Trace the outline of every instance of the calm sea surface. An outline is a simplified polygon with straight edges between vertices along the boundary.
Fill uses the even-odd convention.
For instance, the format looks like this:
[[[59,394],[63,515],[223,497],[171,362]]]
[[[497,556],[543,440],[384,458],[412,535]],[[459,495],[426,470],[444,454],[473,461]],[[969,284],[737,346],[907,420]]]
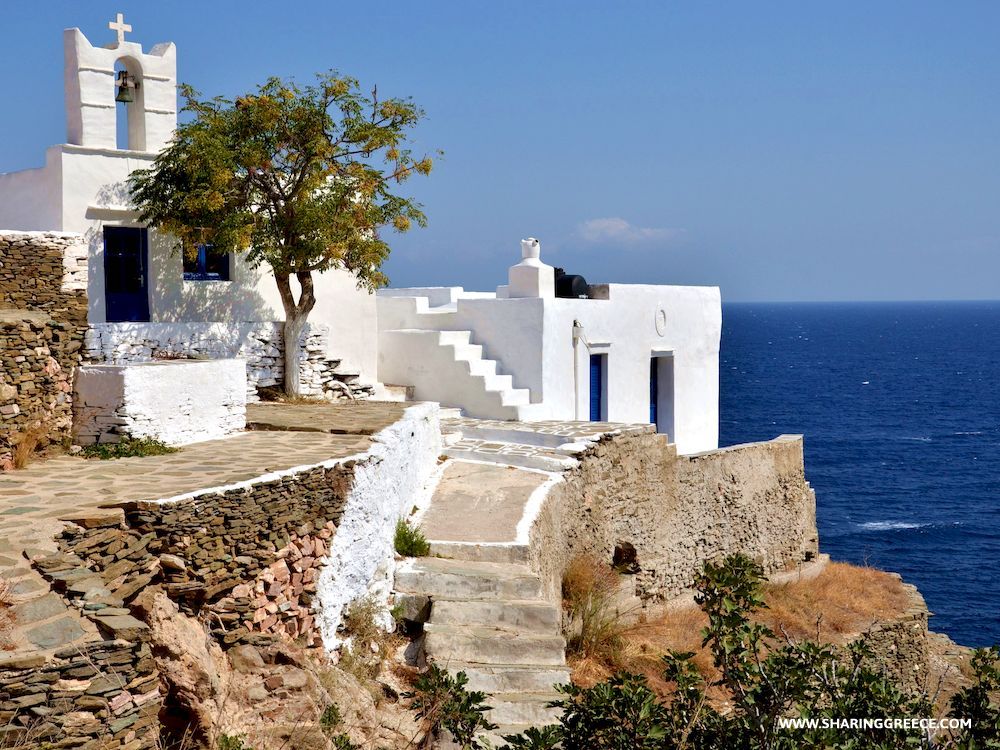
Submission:
[[[724,307],[721,371],[721,445],[766,439],[782,433],[804,433],[807,477],[816,491],[820,549],[837,559],[896,571],[920,589],[934,615],[930,626],[969,646],[1000,644],[1000,303],[847,303],[843,304],[731,304]]]

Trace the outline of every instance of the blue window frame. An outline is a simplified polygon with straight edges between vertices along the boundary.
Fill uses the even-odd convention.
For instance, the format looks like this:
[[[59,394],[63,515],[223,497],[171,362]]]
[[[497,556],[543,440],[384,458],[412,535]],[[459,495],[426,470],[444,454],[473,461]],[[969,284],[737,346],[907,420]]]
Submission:
[[[212,245],[198,245],[195,254],[184,253],[183,276],[185,280],[208,281],[230,281],[230,254],[216,251]]]
[[[649,410],[649,423],[657,425],[657,405],[659,397],[658,376],[659,365],[658,358],[652,357],[650,360],[650,373]]]
[[[604,421],[605,365],[605,355],[590,355],[590,382],[589,417],[591,421]]]

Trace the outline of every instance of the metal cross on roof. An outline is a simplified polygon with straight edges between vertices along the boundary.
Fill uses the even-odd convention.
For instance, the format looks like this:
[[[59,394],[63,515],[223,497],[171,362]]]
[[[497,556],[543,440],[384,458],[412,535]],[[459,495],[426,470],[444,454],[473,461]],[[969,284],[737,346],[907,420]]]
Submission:
[[[122,13],[117,13],[116,21],[109,22],[108,27],[110,29],[117,32],[118,40],[118,44],[124,43],[125,39],[125,32],[132,32],[132,26],[124,23],[124,17]]]

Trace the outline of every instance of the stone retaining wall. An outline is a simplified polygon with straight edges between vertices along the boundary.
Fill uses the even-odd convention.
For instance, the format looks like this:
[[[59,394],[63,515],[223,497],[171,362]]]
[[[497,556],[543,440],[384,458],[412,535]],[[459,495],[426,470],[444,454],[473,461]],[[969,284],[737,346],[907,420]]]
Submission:
[[[44,313],[54,320],[85,325],[87,318],[87,257],[88,249],[81,235],[65,233],[0,231],[0,309],[37,311]]]
[[[58,651],[51,660],[42,655],[0,657],[0,747],[66,747],[99,748],[103,750],[142,750],[155,747],[161,701],[158,686],[159,678],[149,646],[145,642],[110,639]],[[29,719],[25,725],[14,719],[23,715]]]
[[[262,633],[282,633],[332,645],[344,605],[363,595],[373,583],[390,579],[393,554],[392,541],[396,520],[412,505],[434,468],[441,448],[436,405],[421,404],[406,408],[402,419],[378,433],[366,454],[276,473],[230,487],[206,490],[169,501],[132,503],[124,505],[124,527],[68,530],[61,544],[65,553],[79,555],[103,581],[106,588],[128,604],[143,588],[158,585],[188,614],[203,617],[224,645],[250,640]]]
[[[564,481],[554,486],[534,525],[531,536],[532,560],[555,595],[564,565],[575,555],[588,554],[611,563],[617,549],[628,558],[634,552],[634,594],[648,604],[671,599],[687,590],[704,561],[741,551],[759,562],[769,574],[814,558],[818,551],[814,495],[805,479],[801,436],[783,436],[768,442],[743,445],[689,456],[679,456],[663,435],[643,433],[607,437],[580,456],[581,464],[564,475]]]
[[[87,314],[87,249],[79,235],[30,232],[2,232],[0,236],[0,472],[12,468],[14,446],[29,433],[33,434],[41,447],[69,436],[71,424],[71,388],[75,366],[80,362],[82,338]]]
[[[284,376],[284,344],[281,322],[191,322],[187,323],[109,323],[92,325],[86,333],[85,355],[88,362],[120,365],[150,361],[159,358],[176,358],[180,357],[210,359],[237,358],[247,360],[247,401],[258,401],[258,388],[281,386]],[[352,398],[366,398],[374,392],[374,385],[360,383],[358,374],[340,369],[340,361],[327,357],[329,330],[323,325],[308,325],[299,341],[302,352],[302,385],[304,395],[323,396],[331,399]]]
[[[911,597],[911,605],[896,619],[878,624],[865,633],[861,638],[872,650],[871,664],[888,677],[891,682],[905,692],[916,694],[928,687],[932,692],[936,686],[928,684],[930,664],[929,659],[928,622],[929,614],[925,601],[916,587],[909,584],[903,584]]]

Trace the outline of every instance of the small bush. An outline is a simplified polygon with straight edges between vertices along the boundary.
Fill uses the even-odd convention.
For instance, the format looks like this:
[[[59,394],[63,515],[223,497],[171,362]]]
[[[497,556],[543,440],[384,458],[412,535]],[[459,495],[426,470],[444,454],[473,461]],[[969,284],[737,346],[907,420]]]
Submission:
[[[394,540],[395,549],[398,554],[408,557],[423,557],[430,554],[430,545],[419,528],[411,526],[406,520],[400,519],[397,523]]]
[[[223,734],[218,738],[218,750],[254,750],[248,746],[245,745],[242,738]]]
[[[364,597],[353,602],[348,608],[344,616],[343,629],[350,638],[350,644],[342,647],[339,667],[363,682],[369,682],[377,678],[386,659],[390,658],[402,639],[396,634],[385,630],[379,623],[384,610],[372,597]]]
[[[353,742],[348,735],[340,730],[343,723],[343,717],[337,705],[331,704],[322,713],[319,720],[320,729],[329,738],[334,750],[360,750],[360,746]]]
[[[108,460],[131,457],[140,457],[162,455],[176,453],[179,449],[168,445],[159,440],[151,438],[137,438],[123,437],[118,443],[100,443],[87,446],[82,449],[82,455],[87,458]]]
[[[618,610],[616,600],[620,579],[615,570],[608,565],[590,556],[580,556],[572,559],[564,572],[562,586],[564,608],[568,614],[567,633],[567,650],[569,654],[584,659],[598,660],[616,668],[621,666],[625,644],[623,636],[624,624]]]
[[[415,679],[413,692],[404,693],[404,697],[412,700],[411,707],[416,713],[416,718],[424,720],[427,724],[428,740],[439,740],[442,730],[449,732],[460,747],[470,750],[480,750],[489,746],[477,737],[480,733],[497,728],[485,718],[485,714],[491,707],[485,704],[486,696],[482,691],[467,691],[468,677],[463,671],[453,677],[436,665],[431,665],[429,671]]]

